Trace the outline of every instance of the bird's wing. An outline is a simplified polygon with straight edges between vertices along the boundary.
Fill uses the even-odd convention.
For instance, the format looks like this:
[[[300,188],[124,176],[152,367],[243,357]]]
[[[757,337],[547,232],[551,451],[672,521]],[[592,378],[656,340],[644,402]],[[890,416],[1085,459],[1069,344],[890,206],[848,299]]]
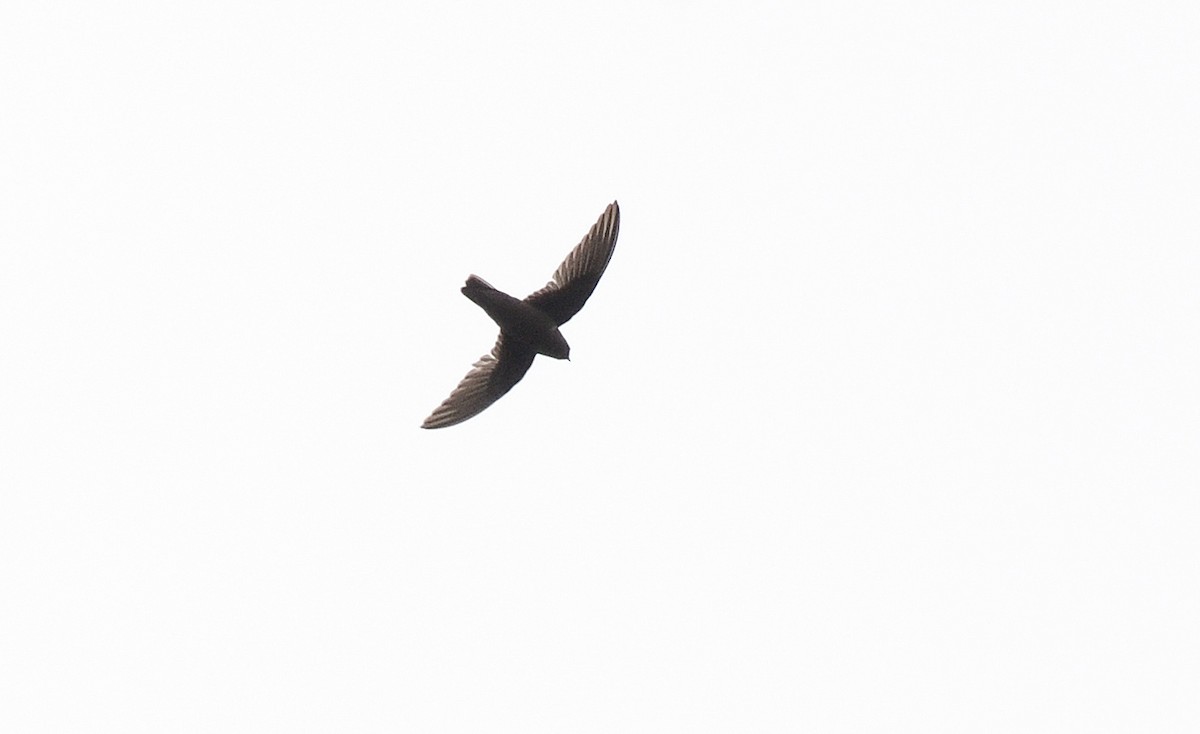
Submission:
[[[506,342],[502,334],[490,353],[480,358],[451,394],[422,424],[423,428],[430,429],[446,427],[465,421],[481,412],[509,391],[525,374],[533,362],[536,352],[530,348],[514,340]]]
[[[581,309],[594,290],[614,251],[619,229],[620,214],[618,204],[614,201],[607,208],[580,243],[574,248],[554,273],[552,280],[543,288],[527,297],[525,301],[552,317],[558,325],[564,324]]]

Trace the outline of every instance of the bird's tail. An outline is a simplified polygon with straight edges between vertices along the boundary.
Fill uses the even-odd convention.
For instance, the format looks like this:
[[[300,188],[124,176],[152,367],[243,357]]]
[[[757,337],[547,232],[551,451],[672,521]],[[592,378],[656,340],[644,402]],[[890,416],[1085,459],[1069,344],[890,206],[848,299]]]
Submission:
[[[470,297],[469,291],[481,292],[482,291],[491,291],[496,290],[493,286],[483,279],[476,275],[472,274],[468,278],[462,292]]]
[[[502,294],[486,281],[475,275],[470,275],[461,291],[465,296],[486,310],[488,309],[488,303],[495,300],[496,294]]]

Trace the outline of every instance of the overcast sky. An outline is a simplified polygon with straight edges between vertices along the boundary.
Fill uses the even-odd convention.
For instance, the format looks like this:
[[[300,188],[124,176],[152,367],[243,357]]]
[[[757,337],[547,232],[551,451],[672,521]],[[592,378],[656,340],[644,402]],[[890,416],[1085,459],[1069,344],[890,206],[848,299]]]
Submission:
[[[881,3],[254,3],[10,2],[0,12],[0,727],[5,732],[1100,732],[1200,731],[1200,9],[1184,2]],[[471,272],[520,297],[538,289],[614,198],[623,212],[618,248],[591,301],[565,328],[571,362],[540,358],[509,395],[470,422],[435,432],[417,427],[495,341],[495,324],[458,290]]]

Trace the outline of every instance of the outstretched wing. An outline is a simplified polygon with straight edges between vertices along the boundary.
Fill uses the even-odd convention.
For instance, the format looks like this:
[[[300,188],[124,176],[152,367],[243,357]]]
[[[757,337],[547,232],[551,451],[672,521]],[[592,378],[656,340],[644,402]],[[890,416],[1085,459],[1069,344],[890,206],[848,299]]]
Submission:
[[[502,334],[490,353],[480,358],[451,394],[422,424],[422,428],[430,429],[446,427],[465,421],[481,412],[509,391],[525,374],[533,362],[536,352],[527,346],[513,340],[506,342]]]
[[[594,290],[613,253],[618,235],[620,215],[618,204],[614,201],[608,207],[581,242],[574,248],[554,273],[552,280],[543,288],[527,297],[525,301],[552,317],[558,325],[564,324],[581,309]]]

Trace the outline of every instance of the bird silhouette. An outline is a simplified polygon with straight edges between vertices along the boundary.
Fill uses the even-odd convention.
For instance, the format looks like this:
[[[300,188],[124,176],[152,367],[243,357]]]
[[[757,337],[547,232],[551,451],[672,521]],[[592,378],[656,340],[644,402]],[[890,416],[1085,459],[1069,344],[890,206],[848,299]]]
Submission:
[[[570,348],[558,328],[572,318],[591,296],[614,251],[618,234],[620,215],[618,204],[615,200],[606,209],[588,233],[559,266],[546,286],[521,300],[500,291],[476,275],[471,275],[462,289],[463,294],[482,308],[500,326],[500,334],[490,353],[482,356],[449,396],[421,425],[427,429],[442,428],[460,423],[480,413],[509,391],[527,372],[538,353],[558,359],[569,359]]]

